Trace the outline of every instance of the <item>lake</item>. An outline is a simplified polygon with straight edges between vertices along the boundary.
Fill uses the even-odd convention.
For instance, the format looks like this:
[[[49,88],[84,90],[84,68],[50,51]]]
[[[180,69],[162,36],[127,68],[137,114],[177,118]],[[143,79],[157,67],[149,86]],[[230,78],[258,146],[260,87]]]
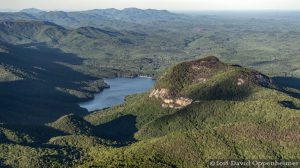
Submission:
[[[106,108],[121,104],[124,102],[124,98],[129,95],[133,94],[146,92],[154,86],[155,81],[150,78],[143,77],[131,78],[123,78],[119,77],[119,78],[108,79],[104,79],[106,83],[111,87],[106,89],[105,89],[101,92],[94,95],[94,99],[92,100],[86,101],[88,102],[79,103],[80,107],[87,109],[89,112]]]

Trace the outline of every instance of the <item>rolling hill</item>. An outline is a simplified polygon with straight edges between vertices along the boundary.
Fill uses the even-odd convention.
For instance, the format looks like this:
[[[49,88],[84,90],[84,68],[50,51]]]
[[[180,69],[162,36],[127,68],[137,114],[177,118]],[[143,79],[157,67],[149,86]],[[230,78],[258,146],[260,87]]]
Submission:
[[[92,133],[93,127],[91,124],[80,117],[76,116],[71,114],[71,115],[64,116],[60,118],[56,121],[50,124],[50,126],[56,129],[64,132],[68,134],[72,134],[87,135],[91,135]]]
[[[39,43],[55,43],[67,33],[67,30],[64,28],[49,22],[31,21],[4,21],[0,22],[0,35],[0,39],[1,41],[13,44],[18,44]]]
[[[120,28],[129,30],[136,29],[143,30],[144,26],[142,25],[151,25],[151,23],[160,22],[179,21],[181,22],[189,18],[181,14],[175,14],[165,10],[161,10],[149,9],[145,10],[134,8],[127,8],[122,10],[114,9],[98,9],[83,11],[74,11],[70,12],[60,11],[48,11],[48,12],[32,8],[24,9],[19,12],[11,13],[13,12],[4,12],[0,14],[0,20],[7,20],[5,19],[14,20],[21,20],[19,19],[27,20],[27,19],[39,21],[47,21],[52,22],[59,25],[70,28],[76,28],[90,26],[101,28],[110,27],[115,29],[120,30]]]
[[[217,55],[220,59],[233,64],[239,64],[245,67],[258,70],[270,76],[299,76],[299,63],[298,50],[300,25],[297,21],[299,17],[299,12],[267,13],[263,14],[259,13],[246,14],[242,13],[199,13],[199,15],[184,15],[162,10],[143,10],[134,8],[122,9],[124,10],[108,9],[97,9],[86,11],[75,11],[71,12],[59,11],[40,12],[32,14],[22,12],[0,13],[0,20],[18,22],[22,21],[33,22],[31,21],[48,23],[50,22],[65,28],[67,32],[73,32],[65,38],[60,38],[61,31],[56,28],[36,36],[31,40],[38,41],[47,42],[50,47],[55,47],[59,48],[65,52],[69,52],[88,59],[83,64],[91,68],[90,72],[99,72],[102,68],[116,69],[120,71],[129,71],[142,75],[157,76],[164,71],[165,68],[178,62],[205,57],[209,55]],[[94,28],[106,31],[121,33],[123,35],[116,37],[105,37],[101,40],[101,35],[97,36],[98,38],[89,39],[90,36],[79,34],[77,29],[89,29]],[[15,35],[6,34],[4,37],[9,40],[8,43],[21,42],[16,39]],[[22,42],[30,42],[27,35],[25,38],[21,38]],[[89,72],[81,67],[76,67],[87,73]],[[32,25],[32,30],[36,30],[34,25]],[[113,39],[105,43],[109,38]],[[38,25],[42,23],[34,23]],[[40,29],[36,31],[39,33]]]
[[[300,26],[297,12],[287,19],[283,15],[257,17],[253,16],[208,14],[197,16],[189,16],[177,14],[162,10],[128,8],[123,10],[109,9],[71,12],[55,11],[46,12],[34,9],[29,9],[13,13],[0,13],[0,167],[122,167],[207,167],[210,159],[222,159],[299,160],[300,137],[299,124],[300,95],[299,86],[299,44]],[[108,87],[101,78],[122,76],[133,77],[139,75],[156,76],[155,88],[146,93],[128,96],[124,104],[88,114],[86,110],[79,107],[77,103],[92,98],[92,94]]]
[[[180,63],[167,69],[157,81],[155,87],[150,92],[134,95],[127,97],[125,103],[105,110],[97,111],[82,117],[73,114],[64,116],[55,121],[44,126],[40,125],[22,126],[14,124],[0,124],[0,136],[2,140],[0,154],[1,164],[5,166],[22,167],[47,167],[51,166],[66,167],[89,167],[94,166],[133,167],[207,167],[210,159],[232,159],[245,160],[249,159],[296,160],[300,158],[299,152],[299,118],[300,100],[285,93],[281,87],[270,78],[254,70],[244,68],[240,66],[221,62],[218,58],[212,56],[201,59]],[[22,152],[23,160],[18,160],[18,152]]]
[[[20,44],[33,45],[41,43],[51,48],[57,48],[61,50],[65,53],[71,53],[79,57],[84,59],[82,66],[75,66],[69,65],[78,70],[88,74],[92,73],[94,75],[101,73],[107,69],[111,72],[117,72],[127,74],[131,76],[135,74],[141,74],[152,75],[158,72],[154,69],[160,69],[162,64],[165,62],[158,54],[164,53],[170,55],[176,55],[183,52],[173,48],[175,47],[172,45],[178,41],[171,42],[172,40],[168,38],[160,37],[156,35],[123,30],[119,31],[111,29],[103,29],[92,27],[82,27],[75,29],[67,29],[53,23],[44,21],[0,21],[0,40],[6,43],[15,44],[13,45]]]

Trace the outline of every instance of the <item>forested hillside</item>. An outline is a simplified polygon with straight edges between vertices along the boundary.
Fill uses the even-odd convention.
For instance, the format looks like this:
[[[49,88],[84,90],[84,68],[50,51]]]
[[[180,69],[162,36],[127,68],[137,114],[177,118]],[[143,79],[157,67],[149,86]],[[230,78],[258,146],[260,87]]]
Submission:
[[[291,160],[299,158],[299,115],[300,103],[299,99],[288,95],[281,89],[279,85],[266,76],[254,70],[247,69],[239,66],[222,63],[215,56],[202,59],[178,64],[170,68],[158,80],[155,87],[152,91],[142,94],[129,96],[124,104],[101,111],[97,111],[87,115],[83,118],[75,114],[63,116],[56,121],[45,125],[25,126],[6,124],[1,125],[0,133],[2,142],[0,156],[3,165],[15,167],[78,167],[101,166],[124,167],[146,166],[157,167],[207,167],[210,159],[254,159]],[[18,153],[22,153],[22,160],[18,160]]]
[[[219,159],[300,160],[300,129],[300,89],[299,85],[300,69],[300,25],[298,12],[267,13],[211,12],[188,14],[182,14],[161,10],[128,8],[123,10],[111,9],[66,12],[62,11],[44,11],[32,8],[16,12],[0,13],[0,167],[17,167],[21,168],[42,167],[207,167],[210,159]],[[92,99],[98,93],[109,86],[104,82],[104,78],[124,77],[136,77],[141,75],[155,78],[155,86],[146,93],[127,96],[125,103],[90,113],[77,104]]]
[[[273,13],[269,12],[263,13],[213,12],[201,13],[193,15],[177,14],[162,10],[143,10],[130,8],[122,10],[110,9],[73,12],[53,11],[1,13],[0,18],[1,22],[1,40],[17,43],[46,42],[49,46],[59,48],[65,52],[69,52],[88,59],[84,61],[84,65],[88,66],[96,71],[99,67],[114,68],[151,76],[156,75],[163,71],[165,67],[181,61],[204,57],[210,55],[217,55],[221,60],[235,64],[240,64],[246,67],[257,69],[272,76],[299,76],[299,60],[298,53],[300,25],[297,21],[300,17],[300,13],[292,12]],[[24,30],[25,37],[17,37],[20,29]],[[4,24],[3,21],[14,22],[9,24]],[[37,28],[45,23],[42,29]],[[31,37],[32,32],[36,33]],[[9,37],[12,32],[13,37]]]

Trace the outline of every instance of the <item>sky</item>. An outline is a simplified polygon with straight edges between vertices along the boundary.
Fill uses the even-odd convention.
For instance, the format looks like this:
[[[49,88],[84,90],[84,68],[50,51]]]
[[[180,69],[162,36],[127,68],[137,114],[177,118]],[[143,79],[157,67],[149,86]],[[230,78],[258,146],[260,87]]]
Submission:
[[[80,10],[95,9],[114,8],[121,9],[131,7],[135,7],[143,9],[149,9],[147,8],[158,9],[190,11],[217,10],[300,10],[300,0],[0,0],[0,9],[18,10],[26,8],[37,8],[45,10]]]

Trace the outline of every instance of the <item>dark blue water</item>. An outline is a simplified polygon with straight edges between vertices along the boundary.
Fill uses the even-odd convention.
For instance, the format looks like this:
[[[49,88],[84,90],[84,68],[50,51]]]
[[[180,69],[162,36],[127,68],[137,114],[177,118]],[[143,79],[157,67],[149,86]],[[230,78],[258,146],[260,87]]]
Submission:
[[[105,82],[110,85],[110,88],[104,90],[100,93],[94,95],[94,99],[89,101],[78,104],[83,108],[85,108],[89,111],[92,111],[101,109],[114,106],[123,103],[125,97],[132,94],[141,93],[145,92],[152,88],[154,84],[154,80],[153,80],[149,78],[140,77],[136,78],[123,78],[105,79]]]

